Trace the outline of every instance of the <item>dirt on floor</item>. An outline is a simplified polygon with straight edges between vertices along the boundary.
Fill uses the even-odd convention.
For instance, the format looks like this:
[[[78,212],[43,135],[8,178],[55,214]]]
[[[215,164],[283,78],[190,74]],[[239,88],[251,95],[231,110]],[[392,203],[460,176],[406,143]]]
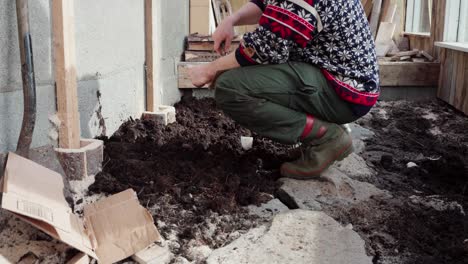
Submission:
[[[345,209],[336,210],[328,208],[330,214],[344,223],[352,223],[355,229],[366,241],[368,252],[374,256],[374,263],[418,263],[433,264],[448,263],[455,264],[468,263],[468,218],[464,211],[468,206],[468,118],[460,114],[444,103],[435,100],[415,103],[407,102],[381,103],[370,115],[357,122],[364,126],[370,128],[377,134],[367,142],[364,157],[378,172],[376,176],[369,179],[371,183],[382,189],[388,190],[394,195],[392,199],[379,200],[377,199]]]
[[[240,143],[240,136],[250,136],[251,132],[240,127],[216,108],[213,99],[195,100],[177,105],[177,123],[165,127],[159,126],[152,121],[130,120],[124,123],[112,137],[105,140],[105,155],[103,172],[96,177],[96,183],[89,188],[91,193],[105,193],[110,194],[132,188],[136,191],[142,204],[150,208],[164,237],[177,236],[180,244],[175,250],[187,248],[187,244],[196,241],[216,248],[222,246],[230,240],[229,234],[238,230],[247,230],[256,225],[256,219],[245,211],[244,206],[254,204],[258,205],[272,199],[274,193],[277,188],[278,168],[283,160],[287,158],[287,147],[275,144],[268,140],[256,137],[253,149],[245,152]]]
[[[259,220],[247,213],[244,206],[263,203],[273,198],[278,187],[277,181],[280,177],[278,170],[281,163],[295,156],[290,146],[286,146],[255,136],[254,148],[248,151],[243,150],[240,143],[240,136],[250,136],[251,132],[240,127],[216,108],[212,99],[186,101],[177,105],[177,123],[162,128],[151,121],[129,120],[110,138],[105,140],[105,159],[103,172],[96,177],[96,183],[90,187],[90,192],[112,194],[132,187],[137,192],[141,202],[150,209],[163,236],[167,238],[177,236],[180,244],[170,249],[185,256],[184,249],[196,241],[214,248],[222,246],[236,237],[229,236],[233,231],[247,230],[256,225]],[[438,101],[382,103],[358,123],[373,130],[377,135],[367,141],[363,157],[377,172],[376,177],[370,177],[367,181],[393,194],[393,199],[373,199],[364,203],[345,208],[325,207],[325,211],[343,224],[351,223],[356,231],[365,239],[368,253],[374,257],[374,263],[468,263],[468,220],[463,209],[468,207],[468,119]]]

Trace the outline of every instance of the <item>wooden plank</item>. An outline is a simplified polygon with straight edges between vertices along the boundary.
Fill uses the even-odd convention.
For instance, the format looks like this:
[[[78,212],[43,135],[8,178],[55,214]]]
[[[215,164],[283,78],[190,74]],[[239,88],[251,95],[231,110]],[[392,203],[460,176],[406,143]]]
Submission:
[[[386,1],[384,7],[382,14],[382,22],[388,22],[395,23],[395,17],[397,9],[397,4],[393,3],[391,3],[388,1]]]
[[[380,70],[380,74],[381,86],[437,86],[439,79],[440,63],[423,62],[425,63],[405,62],[393,62],[379,61]]]
[[[374,2],[372,11],[371,16],[370,25],[371,31],[373,36],[376,37],[378,29],[380,18],[381,11],[382,5],[382,0],[375,0],[372,2]]]
[[[420,53],[421,55],[427,59],[427,60],[432,62],[433,60],[434,62],[434,57],[432,56],[427,52],[423,50],[421,50]]]
[[[452,51],[451,50],[453,63],[452,68],[450,82],[450,93],[449,102],[452,106],[456,106],[455,101],[456,90],[457,86],[457,81],[458,77],[457,75],[458,71],[458,67],[462,62],[460,61],[464,58],[460,56],[458,56],[458,51]]]
[[[419,54],[419,50],[413,50],[409,51],[403,51],[399,52],[392,57],[398,58],[397,57],[411,56],[409,57],[414,56]]]
[[[440,77],[439,82],[437,95],[438,97],[439,98],[445,101],[447,100],[444,98],[448,98],[445,94],[446,90],[444,86],[444,80],[447,78],[446,73],[446,57],[447,59],[446,49],[441,49],[441,51],[439,55],[439,58],[441,65]]]
[[[154,70],[153,59],[153,21],[152,4],[152,0],[145,0],[144,6],[145,10],[145,53],[146,75],[146,107],[147,111],[151,112],[155,112],[155,102],[154,83],[153,68]]]
[[[395,31],[396,25],[393,23],[386,22],[382,22],[379,29],[375,44],[376,46],[376,51],[377,57],[383,57],[389,52],[392,47],[393,41],[393,35]]]
[[[410,47],[411,50],[415,49],[419,50],[423,50],[429,53],[433,50],[432,49],[433,43],[431,43],[431,39],[429,35],[422,35],[408,34],[409,41]]]
[[[78,109],[77,84],[75,45],[75,38],[73,0],[52,0],[52,7],[53,35],[55,65],[55,72],[57,100],[58,116],[61,121],[59,132],[59,147],[69,149],[76,149],[80,148],[80,121]]]
[[[442,80],[440,88],[440,98],[446,102],[448,103],[450,100],[451,83],[453,64],[453,59],[451,50],[444,50],[443,53],[444,57],[443,58],[443,63],[442,67],[443,71],[442,76]]]
[[[191,67],[202,64],[204,64],[207,62],[180,62],[178,65],[178,85],[179,89],[189,89],[198,88],[193,85],[188,74],[188,69]],[[208,88],[208,84],[203,87],[199,87],[202,88]]]
[[[187,50],[189,51],[185,51],[184,56],[185,54],[185,61],[188,62],[210,62],[215,60],[221,57],[221,56],[214,52],[204,51],[193,51]]]
[[[468,64],[468,61],[465,60],[465,53],[454,51],[456,55],[457,60],[456,61],[457,65],[456,66],[456,70],[454,73],[455,85],[455,89],[453,105],[456,108],[463,111],[463,106],[465,98],[466,99],[463,94],[464,90],[464,84],[468,78],[468,76],[464,76],[466,64]]]
[[[445,14],[446,4],[446,0],[437,0],[435,1],[431,1],[433,2],[432,9],[431,32],[431,38],[430,43],[434,43],[438,41],[442,41],[443,40],[444,32],[445,26],[444,28]],[[430,54],[436,58],[440,57],[439,56],[439,48],[432,45]]]
[[[465,68],[463,76],[465,76],[465,79],[463,87],[462,98],[463,104],[461,105],[461,109],[467,116],[468,114],[468,53],[466,53],[464,54]]]

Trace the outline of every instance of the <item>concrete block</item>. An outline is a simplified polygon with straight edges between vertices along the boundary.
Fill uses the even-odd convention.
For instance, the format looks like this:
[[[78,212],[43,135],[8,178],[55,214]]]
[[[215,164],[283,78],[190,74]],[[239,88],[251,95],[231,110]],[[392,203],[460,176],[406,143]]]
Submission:
[[[165,125],[176,122],[176,111],[174,107],[170,106],[158,106],[155,112],[143,112],[141,119],[144,120],[152,120],[157,123],[160,124],[167,126]]]
[[[82,139],[80,143],[81,147],[80,149],[68,149],[56,148],[55,150],[60,163],[68,180],[82,180],[91,175],[95,175],[102,170],[103,152],[103,142],[100,140],[86,139]]]

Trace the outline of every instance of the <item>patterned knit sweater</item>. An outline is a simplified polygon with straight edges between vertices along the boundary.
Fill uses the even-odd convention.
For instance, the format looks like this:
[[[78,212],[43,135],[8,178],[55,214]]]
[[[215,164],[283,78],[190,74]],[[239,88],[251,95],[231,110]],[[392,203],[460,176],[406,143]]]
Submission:
[[[241,45],[236,51],[236,58],[241,66],[246,66],[260,64],[278,64],[290,61],[297,61],[309,63],[319,67],[331,86],[342,99],[350,103],[351,108],[357,117],[365,115],[377,101],[380,92],[378,66],[375,51],[375,46],[365,14],[359,0],[250,0],[264,11],[259,23],[259,27],[255,31],[245,34]]]

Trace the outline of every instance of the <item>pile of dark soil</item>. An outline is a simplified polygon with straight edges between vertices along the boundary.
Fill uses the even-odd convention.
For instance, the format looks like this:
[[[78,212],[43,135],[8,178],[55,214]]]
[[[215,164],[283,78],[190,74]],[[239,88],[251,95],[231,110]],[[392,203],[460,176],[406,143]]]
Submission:
[[[151,121],[132,120],[126,121],[113,136],[105,141],[105,159],[103,172],[96,177],[96,183],[89,188],[91,193],[105,193],[110,194],[132,188],[136,191],[142,204],[153,209],[154,216],[159,224],[159,228],[165,237],[175,230],[186,244],[192,239],[201,239],[210,246],[216,247],[226,242],[206,237],[201,237],[207,221],[214,212],[217,216],[228,215],[229,219],[222,226],[223,232],[228,234],[235,230],[252,228],[252,224],[244,224],[250,217],[242,207],[253,204],[258,205],[271,199],[277,187],[276,181],[279,177],[279,166],[287,157],[287,147],[256,137],[253,149],[245,152],[240,143],[240,136],[251,136],[250,131],[243,129],[216,108],[214,99],[199,100],[194,100],[176,105],[177,111],[177,122],[166,127],[160,126]]]
[[[215,248],[227,243],[232,231],[250,229],[257,221],[244,211],[243,206],[265,202],[272,198],[277,188],[278,170],[281,163],[292,158],[287,147],[256,136],[253,150],[244,151],[240,144],[240,137],[252,135],[249,131],[240,127],[216,108],[213,99],[185,102],[177,105],[177,123],[162,128],[151,121],[129,120],[110,138],[105,140],[105,163],[103,172],[96,177],[96,183],[90,187],[90,192],[112,194],[132,187],[138,194],[141,202],[153,213],[159,229],[166,238],[177,235],[181,244],[179,248],[186,248],[195,240]],[[468,219],[463,209],[468,207],[468,119],[438,101],[416,103],[409,102],[382,103],[358,123],[373,130],[377,135],[367,141],[364,159],[377,170],[377,175],[368,179],[370,183],[393,194],[391,199],[376,198],[361,204],[338,208],[323,206],[327,213],[344,224],[351,223],[356,231],[364,238],[369,255],[374,256],[374,263],[379,264],[401,263],[450,264],[468,263]],[[451,205],[446,208],[439,208],[432,200]]]
[[[468,206],[468,118],[455,111],[442,102],[436,101],[427,102],[404,102],[386,103],[372,111],[371,116],[360,121],[362,125],[372,128],[376,135],[366,143],[365,158],[379,173],[368,181],[382,189],[389,190],[394,197],[388,200],[375,200],[343,210],[330,210],[330,214],[345,223],[352,223],[357,231],[366,239],[368,252],[374,256],[374,263],[402,263],[449,264],[468,263],[468,219],[464,211]],[[437,208],[437,201],[441,201],[452,205],[442,210]],[[432,200],[432,206],[418,200],[422,200]],[[408,168],[410,161],[418,166]],[[382,114],[382,110],[386,112],[386,116]]]

